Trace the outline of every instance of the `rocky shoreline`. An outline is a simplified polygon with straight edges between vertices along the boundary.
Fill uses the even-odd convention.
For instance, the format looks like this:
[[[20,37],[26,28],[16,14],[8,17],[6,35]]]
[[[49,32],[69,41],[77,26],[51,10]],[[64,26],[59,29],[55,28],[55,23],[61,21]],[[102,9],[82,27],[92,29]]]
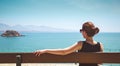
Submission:
[[[5,32],[0,35],[3,37],[17,37],[22,36],[20,33],[14,30],[6,30]]]

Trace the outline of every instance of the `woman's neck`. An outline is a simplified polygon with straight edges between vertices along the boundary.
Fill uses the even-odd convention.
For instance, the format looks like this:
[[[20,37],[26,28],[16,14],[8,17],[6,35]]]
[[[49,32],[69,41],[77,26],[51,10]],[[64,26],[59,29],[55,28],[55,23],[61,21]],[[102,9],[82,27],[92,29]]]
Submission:
[[[89,44],[94,44],[94,41],[92,37],[88,37],[87,39],[86,37],[86,42],[91,43]]]

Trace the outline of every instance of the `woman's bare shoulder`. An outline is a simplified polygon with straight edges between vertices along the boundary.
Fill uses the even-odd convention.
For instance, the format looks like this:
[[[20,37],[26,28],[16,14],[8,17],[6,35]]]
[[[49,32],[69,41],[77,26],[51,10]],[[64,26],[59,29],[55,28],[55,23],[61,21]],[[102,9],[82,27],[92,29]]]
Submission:
[[[81,45],[83,44],[83,41],[78,41],[77,43]]]
[[[77,44],[79,46],[79,50],[82,48],[83,42],[84,41],[78,41]]]

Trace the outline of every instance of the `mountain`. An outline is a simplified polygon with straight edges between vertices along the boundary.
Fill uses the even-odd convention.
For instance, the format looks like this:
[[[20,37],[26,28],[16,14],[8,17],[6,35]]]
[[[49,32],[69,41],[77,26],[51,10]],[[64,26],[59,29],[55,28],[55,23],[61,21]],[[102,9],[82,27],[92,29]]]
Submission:
[[[21,31],[28,31],[41,32],[71,32],[71,30],[64,29],[56,28],[47,26],[43,26],[29,25],[24,26],[20,25],[16,25],[12,26],[6,24],[0,23],[0,31],[12,30]]]
[[[11,26],[1,23],[0,24],[0,28],[4,28],[9,27]]]
[[[6,24],[0,23],[0,31],[7,30],[9,27],[10,29],[10,26]]]

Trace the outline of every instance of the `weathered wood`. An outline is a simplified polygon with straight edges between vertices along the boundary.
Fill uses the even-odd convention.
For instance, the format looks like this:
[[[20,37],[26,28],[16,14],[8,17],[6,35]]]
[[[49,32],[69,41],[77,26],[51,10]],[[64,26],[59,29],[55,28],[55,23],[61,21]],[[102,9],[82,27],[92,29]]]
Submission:
[[[0,63],[16,63],[17,61],[16,62],[16,57],[17,55],[21,55],[21,63],[120,63],[120,53],[80,53],[74,52],[76,53],[72,53],[67,55],[62,56],[60,55],[47,54],[43,54],[40,56],[36,56],[32,53],[0,53]]]

